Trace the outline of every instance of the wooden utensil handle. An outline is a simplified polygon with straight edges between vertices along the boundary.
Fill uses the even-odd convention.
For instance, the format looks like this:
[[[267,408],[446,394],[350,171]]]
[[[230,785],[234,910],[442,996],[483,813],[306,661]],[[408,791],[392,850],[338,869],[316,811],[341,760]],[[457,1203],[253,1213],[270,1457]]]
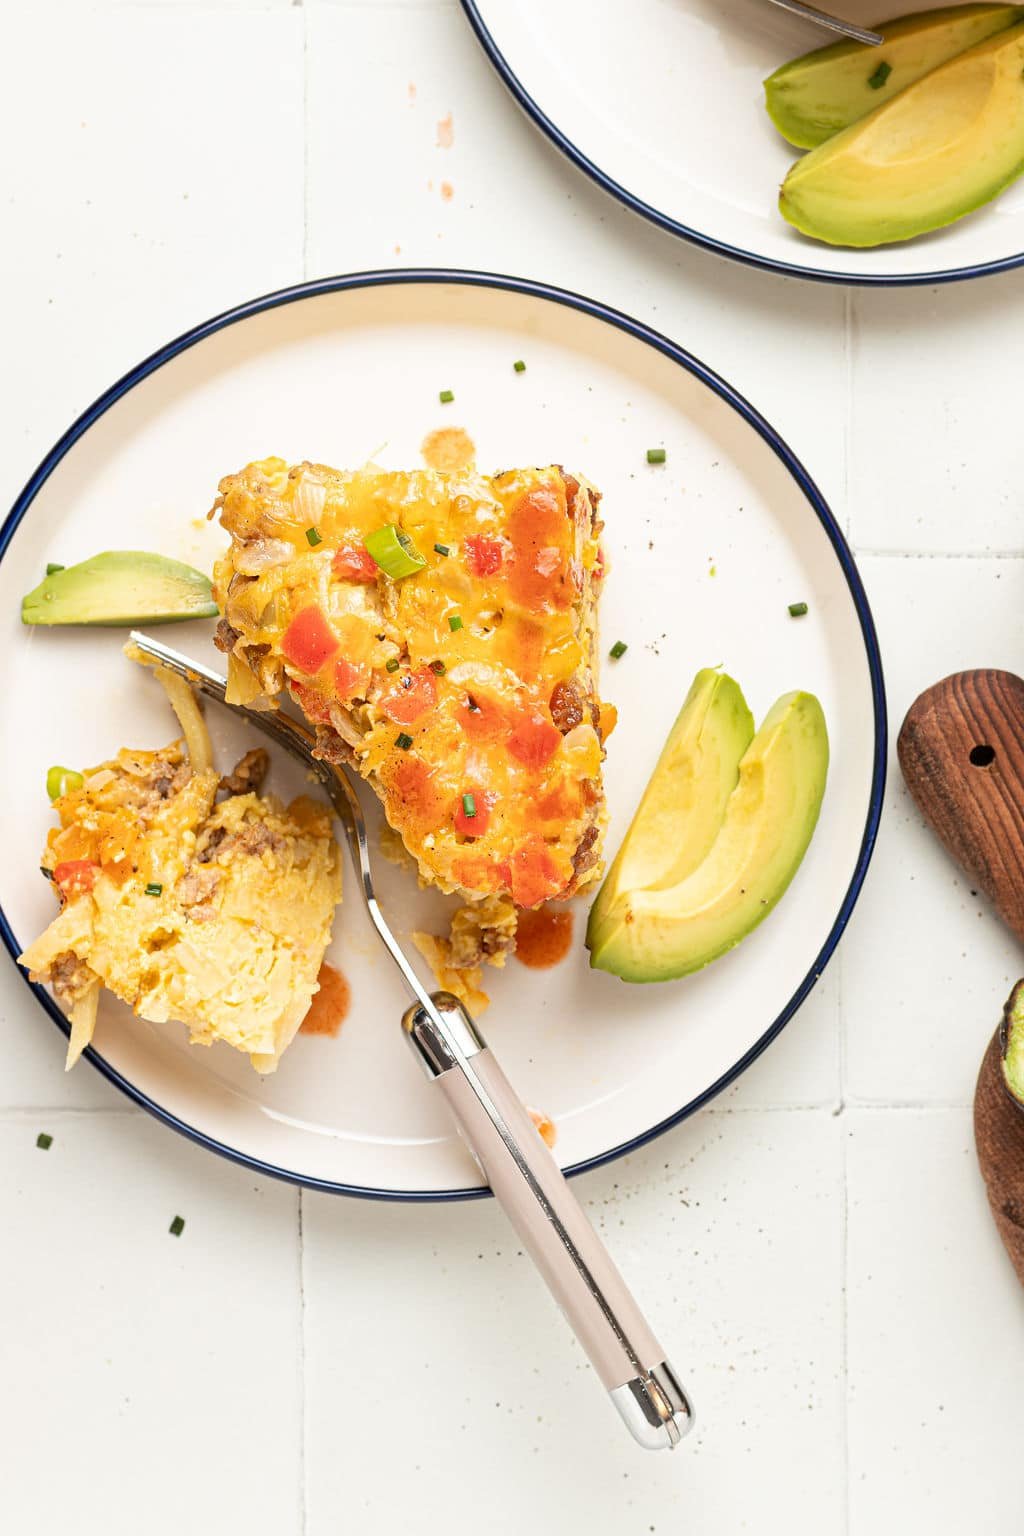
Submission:
[[[905,781],[917,805],[959,865],[994,904],[1007,924],[1024,942],[1024,680],[1014,674],[994,669],[978,669],[951,675],[921,694],[908,712],[898,737],[898,755]]]

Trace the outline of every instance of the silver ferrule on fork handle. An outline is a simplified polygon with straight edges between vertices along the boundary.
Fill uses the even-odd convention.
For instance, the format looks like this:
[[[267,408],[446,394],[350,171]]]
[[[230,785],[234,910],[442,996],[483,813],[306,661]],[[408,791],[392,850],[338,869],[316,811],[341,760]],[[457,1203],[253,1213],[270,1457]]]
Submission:
[[[402,1018],[406,1035],[427,1074],[443,1094],[464,1139],[634,1437],[646,1449],[671,1448],[689,1431],[693,1421],[692,1407],[639,1308],[527,1112],[465,1009],[452,995],[433,993],[430,1011],[416,1002]]]

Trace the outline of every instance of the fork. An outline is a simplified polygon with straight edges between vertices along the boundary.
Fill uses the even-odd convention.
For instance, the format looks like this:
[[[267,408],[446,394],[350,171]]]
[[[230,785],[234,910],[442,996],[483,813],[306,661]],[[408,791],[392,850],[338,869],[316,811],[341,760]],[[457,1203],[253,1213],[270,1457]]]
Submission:
[[[879,33],[862,28],[799,0],[770,0],[774,4],[795,15],[853,40],[877,47],[884,42],[884,37]]]
[[[314,736],[304,724],[278,711],[256,711],[241,705],[227,705],[280,746],[304,762],[319,779],[344,830],[371,922],[401,975],[412,1002],[402,1018],[404,1032],[428,1077],[443,1095],[462,1136],[636,1441],[648,1449],[673,1448],[693,1425],[692,1405],[640,1310],[524,1106],[464,1006],[451,993],[426,991],[388,924],[376,898],[364,816],[348,773],[313,756]],[[181,676],[201,692],[226,705],[226,681],[211,670],[135,630],[130,639],[145,657]]]

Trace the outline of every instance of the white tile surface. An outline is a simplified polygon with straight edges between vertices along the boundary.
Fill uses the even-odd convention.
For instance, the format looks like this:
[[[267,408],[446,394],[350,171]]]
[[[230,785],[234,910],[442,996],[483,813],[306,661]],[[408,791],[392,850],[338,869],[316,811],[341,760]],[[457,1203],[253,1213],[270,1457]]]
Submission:
[[[77,1531],[89,1536],[179,1536],[182,1531],[246,1530],[256,1536],[298,1536],[300,1529],[300,1313],[297,1193],[210,1157],[140,1115],[50,1113],[9,1116],[0,1120],[0,1220],[5,1258],[0,1267],[0,1307],[6,1320],[0,1344],[0,1438],[3,1444],[0,1521],[6,1531]],[[176,1213],[187,1221],[180,1238],[167,1231]],[[48,1152],[35,1147],[39,1130],[55,1138]]]
[[[658,1320],[661,1337],[693,1393],[699,1421],[684,1453],[653,1457],[633,1446],[492,1203],[414,1211],[304,1196],[309,1536],[335,1532],[339,1511],[387,1536],[421,1528],[429,1510],[451,1536],[542,1531],[785,1531],[798,1487],[803,1530],[838,1531],[842,1515],[840,1121],[825,1111],[787,1114],[708,1114],[621,1163],[577,1184],[610,1246]],[[359,1406],[340,1437],[335,1416],[338,1402],[358,1396]]]
[[[850,1099],[877,1102],[969,1103],[980,1058],[1012,984],[1024,970],[1020,947],[999,922],[983,897],[971,895],[971,888],[926,827],[903,784],[896,759],[895,740],[906,711],[922,690],[951,672],[978,665],[1019,667],[1019,616],[1024,595],[1024,562],[927,558],[908,560],[862,559],[861,566],[878,625],[886,670],[892,733],[887,807],[863,902],[855,912],[843,944],[843,1004],[845,1016],[846,1090]]]
[[[969,1111],[941,1110],[892,1114],[862,1111],[846,1115],[849,1200],[848,1360],[849,1364],[850,1536],[907,1531],[971,1532],[973,1536],[991,1536],[1020,1528],[1020,1383],[1024,1366],[1024,1297],[992,1224],[975,1158]]]
[[[981,281],[901,291],[858,291],[852,298],[850,450],[850,498],[854,542],[878,550],[995,552],[1024,550],[1020,487],[1024,456],[1012,430],[1007,434],[1006,383],[1019,375],[1024,362],[1024,332],[1013,320],[1020,294],[1020,274],[1012,272]],[[919,452],[907,452],[909,442],[919,445]]]
[[[493,1206],[378,1207],[305,1196],[301,1233],[297,1195],[213,1160],[149,1120],[86,1069],[63,1077],[63,1043],[4,960],[0,967],[3,1341],[0,1345],[0,1528],[111,1535],[212,1529],[318,1536],[371,1524],[378,1532],[585,1529],[599,1536],[668,1531],[958,1536],[1016,1529],[1013,1482],[992,1469],[1013,1464],[1023,1302],[987,1216],[965,1108],[980,1052],[1022,958],[925,833],[893,772],[875,867],[838,961],[777,1042],[714,1109],[579,1185],[695,1393],[699,1430],[672,1459],[634,1452]],[[10,496],[71,417],[123,369],[198,318],[303,275],[412,263],[491,267],[560,283],[611,302],[668,332],[731,379],[789,437],[864,550],[1019,552],[1020,445],[1007,423],[1021,351],[1014,276],[930,292],[854,293],[780,280],[693,251],[624,212],[572,170],[511,103],[451,0],[144,0],[84,6],[15,0],[6,10],[10,56],[47,62],[45,94],[34,68],[8,69],[0,111],[9,157],[2,188],[17,238],[2,245],[5,449],[0,499]],[[917,692],[950,670],[982,663],[1020,668],[1023,560],[887,556],[861,562],[882,635],[894,727]],[[451,113],[454,144],[438,147],[438,123]],[[177,1241],[165,1229],[178,1210],[189,1223]]]
[[[8,426],[0,482],[0,503],[10,502],[41,456],[80,411],[121,374],[170,338],[222,309],[302,276],[303,30],[300,9],[217,10],[164,0],[162,4],[62,8],[18,3],[5,6],[5,48],[9,59],[46,62],[43,89],[39,67],[9,67],[0,99],[0,136],[18,151],[5,157],[3,283],[0,289],[0,328],[15,365],[2,370],[0,409]]]

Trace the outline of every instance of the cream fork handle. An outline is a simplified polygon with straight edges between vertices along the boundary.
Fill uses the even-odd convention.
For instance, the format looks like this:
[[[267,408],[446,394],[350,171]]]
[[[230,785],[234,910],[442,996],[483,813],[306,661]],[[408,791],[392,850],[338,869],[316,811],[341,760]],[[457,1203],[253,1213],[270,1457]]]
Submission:
[[[651,1449],[674,1447],[693,1424],[693,1409],[646,1320],[526,1110],[468,1014],[453,996],[436,992],[431,1000],[444,1028],[418,1003],[408,1009],[403,1021],[408,1037],[448,1106],[497,1199],[546,1282],[626,1424],[640,1444]]]

